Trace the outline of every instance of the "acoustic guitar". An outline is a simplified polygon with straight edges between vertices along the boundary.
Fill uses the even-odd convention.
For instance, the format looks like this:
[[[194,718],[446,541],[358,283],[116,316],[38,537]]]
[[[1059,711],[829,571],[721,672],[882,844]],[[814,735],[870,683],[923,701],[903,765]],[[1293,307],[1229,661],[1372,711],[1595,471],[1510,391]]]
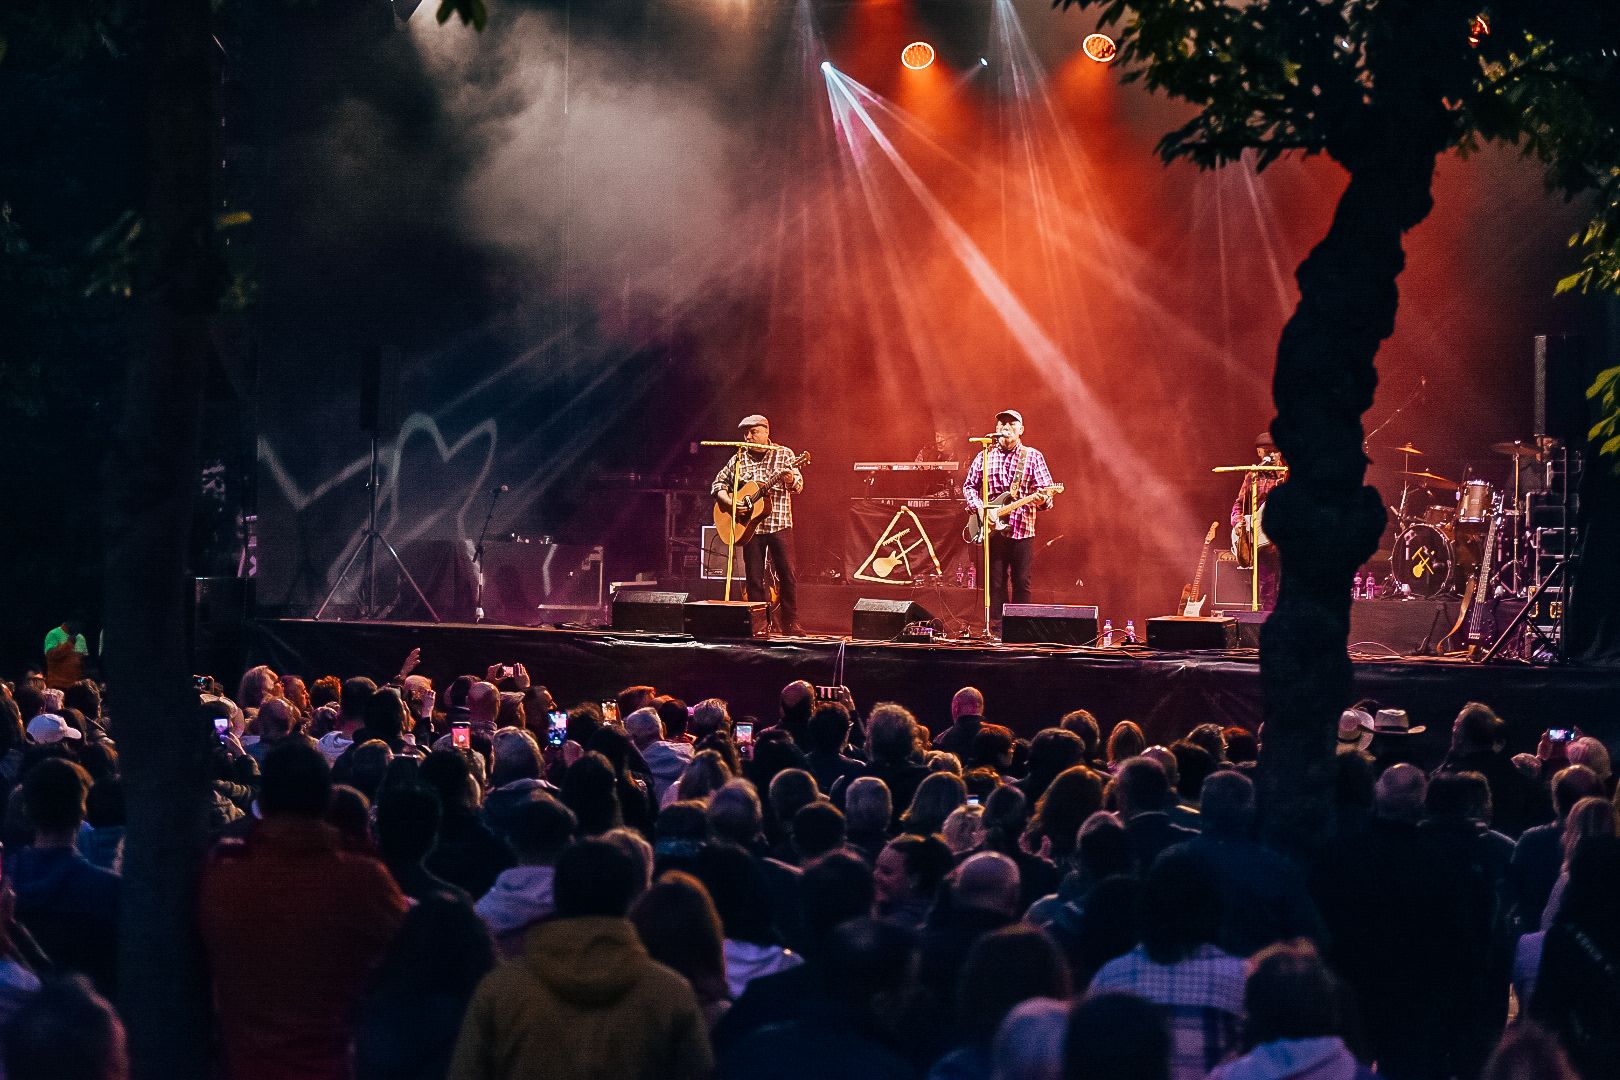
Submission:
[[[1183,586],[1178,607],[1179,614],[1185,617],[1201,617],[1208,595],[1200,595],[1201,581],[1219,525],[1217,521],[1212,523],[1206,535],[1203,549],[1198,563],[1193,581]]]
[[[1016,510],[1036,502],[1043,502],[1064,491],[1064,484],[1055,484],[1014,500],[1010,491],[994,498],[981,510],[969,509],[968,519],[963,531],[963,538],[968,545],[977,545],[983,541],[986,530],[993,533],[1007,530],[1010,526],[1010,517]]]
[[[790,473],[811,461],[811,454],[807,451],[797,456],[789,466],[778,471],[768,481],[749,481],[741,484],[736,491],[734,507],[729,510],[716,499],[713,511],[713,520],[720,542],[729,545],[742,545],[752,538],[760,523],[770,512],[772,505],[772,492]]]

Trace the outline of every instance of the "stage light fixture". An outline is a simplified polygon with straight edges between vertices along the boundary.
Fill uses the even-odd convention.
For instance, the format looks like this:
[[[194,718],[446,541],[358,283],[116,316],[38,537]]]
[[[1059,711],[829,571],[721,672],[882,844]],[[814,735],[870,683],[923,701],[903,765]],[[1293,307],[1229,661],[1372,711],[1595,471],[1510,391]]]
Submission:
[[[1099,63],[1110,63],[1117,57],[1118,49],[1114,39],[1104,33],[1091,33],[1084,38],[1082,44],[1082,50],[1089,59]]]
[[[1480,45],[1483,39],[1490,34],[1490,25],[1486,15],[1482,13],[1473,17],[1470,24],[1470,30],[1468,40],[1471,45],[1476,47]]]
[[[901,56],[902,64],[907,68],[913,70],[922,70],[933,64],[935,57],[935,50],[930,44],[924,41],[916,41],[907,45],[903,50]]]

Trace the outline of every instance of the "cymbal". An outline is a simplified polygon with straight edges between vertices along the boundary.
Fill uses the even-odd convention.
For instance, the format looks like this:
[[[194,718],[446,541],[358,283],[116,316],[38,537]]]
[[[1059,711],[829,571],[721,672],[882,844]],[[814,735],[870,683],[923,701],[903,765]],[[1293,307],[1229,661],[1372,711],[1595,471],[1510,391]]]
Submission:
[[[1461,486],[1456,482],[1436,474],[1425,472],[1404,472],[1399,474],[1411,482],[1415,482],[1417,486],[1456,491]]]
[[[1384,449],[1411,455],[1422,456],[1423,452],[1415,447],[1409,442],[1399,447],[1376,447],[1373,449]]]
[[[1516,441],[1494,443],[1490,448],[1495,452],[1509,456],[1537,459],[1542,457],[1543,451],[1534,445],[1529,445]]]

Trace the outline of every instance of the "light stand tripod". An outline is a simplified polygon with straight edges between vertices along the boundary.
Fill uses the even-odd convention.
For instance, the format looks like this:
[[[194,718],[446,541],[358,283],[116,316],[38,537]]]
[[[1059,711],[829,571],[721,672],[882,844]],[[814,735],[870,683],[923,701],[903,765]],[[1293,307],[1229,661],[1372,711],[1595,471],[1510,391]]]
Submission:
[[[442,621],[419,586],[406,568],[394,547],[377,529],[377,499],[379,444],[378,435],[373,425],[370,435],[370,464],[368,482],[369,507],[368,512],[368,524],[361,541],[349,558],[320,607],[314,614],[314,619],[319,621],[363,551],[365,558],[365,577],[364,600],[360,605],[356,616],[363,619],[377,618],[374,544],[380,542],[392,559],[397,569],[410,585],[433,621],[437,623]]]

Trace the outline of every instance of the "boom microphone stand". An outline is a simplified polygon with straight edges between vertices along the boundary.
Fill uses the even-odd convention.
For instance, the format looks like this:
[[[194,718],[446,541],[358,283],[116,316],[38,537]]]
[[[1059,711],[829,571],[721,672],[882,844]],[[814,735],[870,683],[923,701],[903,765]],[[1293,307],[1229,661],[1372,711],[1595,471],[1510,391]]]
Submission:
[[[485,614],[482,600],[485,583],[483,560],[485,541],[497,502],[501,494],[509,490],[509,485],[501,484],[493,490],[486,517],[473,551],[473,560],[475,572],[475,596],[474,623],[483,623]]]
[[[379,443],[377,431],[374,426],[370,433],[370,465],[367,488],[369,497],[368,524],[361,541],[349,558],[322,604],[312,617],[319,621],[363,551],[365,555],[365,576],[364,601],[359,608],[358,617],[364,619],[377,618],[374,544],[380,542],[391,558],[400,573],[410,585],[433,621],[437,623],[442,621],[404,564],[394,547],[377,529],[377,504]]]

